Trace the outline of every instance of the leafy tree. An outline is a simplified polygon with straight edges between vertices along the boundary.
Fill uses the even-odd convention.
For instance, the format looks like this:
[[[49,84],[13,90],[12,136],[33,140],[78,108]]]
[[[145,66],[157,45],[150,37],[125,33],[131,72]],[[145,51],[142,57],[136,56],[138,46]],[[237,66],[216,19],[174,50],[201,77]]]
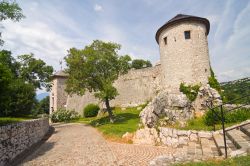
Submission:
[[[129,67],[129,63],[130,59],[129,56],[118,56],[118,53],[117,53],[121,46],[118,44],[110,42],[106,42],[95,40],[92,44],[87,46],[83,49],[71,48],[67,57],[65,57],[67,67],[66,71],[69,75],[66,86],[66,91],[70,94],[74,94],[83,95],[87,89],[90,92],[94,92],[95,96],[96,97],[105,103],[109,116],[111,122],[114,122],[113,114],[109,104],[110,100],[114,99],[118,94],[117,89],[113,85],[114,81],[117,80],[120,74],[124,74],[128,71]]]
[[[38,105],[37,109],[39,114],[45,114],[43,113],[49,114],[49,96],[46,97],[39,102]]]
[[[136,69],[140,69],[148,67],[152,67],[152,66],[151,62],[147,60],[148,61],[141,59],[136,59],[132,61],[132,63],[131,67]]]
[[[10,89],[9,93],[11,97],[10,96],[10,101],[8,109],[5,111],[9,111],[8,112],[6,115],[14,116],[18,116],[27,115],[31,114],[31,111],[34,105],[34,102],[36,93],[35,93],[33,85],[25,83],[26,82],[21,79],[15,79],[10,85]]]
[[[11,56],[11,52],[6,50],[1,50],[0,53],[0,62],[1,64],[7,66],[5,67],[9,67],[8,68],[15,78],[16,77],[18,76],[18,68],[20,67],[18,62]]]
[[[32,54],[26,54],[24,55],[18,56],[19,61],[20,60],[19,64],[20,66],[19,73],[21,78],[30,83],[36,88],[42,89],[40,88],[44,87],[48,89],[46,90],[49,90],[51,86],[50,82],[51,82],[52,75],[53,71],[53,67],[51,66],[47,66],[45,62],[43,60],[34,58],[34,55]]]
[[[0,53],[0,106],[1,110],[0,112],[0,116],[17,116],[30,114],[32,109],[34,108],[36,102],[35,98],[35,94],[36,88],[46,87],[50,86],[49,81],[52,75],[53,68],[51,66],[47,66],[42,60],[33,58],[33,55],[21,56],[21,61],[16,61],[11,55],[11,51],[2,50]]]
[[[0,3],[0,21],[2,21],[8,19],[12,20],[13,21],[20,21],[23,17],[24,19],[24,15],[22,14],[22,10],[16,2],[10,2],[3,0]],[[2,44],[4,43],[2,39],[0,39],[0,45],[4,45]],[[1,32],[0,35],[1,37]]]

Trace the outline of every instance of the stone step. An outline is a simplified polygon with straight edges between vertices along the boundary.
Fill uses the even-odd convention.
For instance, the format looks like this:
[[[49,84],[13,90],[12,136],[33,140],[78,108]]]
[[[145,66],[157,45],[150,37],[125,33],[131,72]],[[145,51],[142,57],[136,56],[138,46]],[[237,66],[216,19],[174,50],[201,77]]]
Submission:
[[[237,148],[238,149],[246,149],[250,148],[250,138],[245,134],[241,131],[236,129],[228,131],[227,130],[226,134],[228,137],[233,143]]]
[[[248,136],[250,137],[250,124],[243,126],[239,129]]]
[[[213,139],[201,138],[200,139],[201,145],[203,156],[203,158],[207,159],[210,158],[219,157],[220,155],[215,143]]]
[[[192,160],[197,159],[201,160],[203,156],[201,146],[202,145],[197,142],[189,142],[186,149],[187,151],[187,157]]]
[[[224,156],[225,155],[225,151],[224,140],[223,135],[219,133],[215,133],[217,134],[213,134],[213,136],[214,140],[219,152],[219,154]],[[226,138],[226,142],[227,152],[228,154],[235,150],[236,150],[236,148],[230,139],[229,140],[227,136]]]

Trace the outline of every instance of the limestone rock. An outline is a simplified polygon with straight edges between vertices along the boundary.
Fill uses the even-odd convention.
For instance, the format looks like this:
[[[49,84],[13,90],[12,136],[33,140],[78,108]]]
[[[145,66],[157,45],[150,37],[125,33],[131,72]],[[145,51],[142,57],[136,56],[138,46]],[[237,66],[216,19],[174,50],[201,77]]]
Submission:
[[[198,137],[196,133],[191,133],[189,139],[190,137],[190,141],[198,142],[196,141],[198,141]]]
[[[210,101],[213,101],[213,105],[217,105],[222,104],[222,101],[220,95],[216,89],[211,88],[209,84],[206,85],[201,87],[200,87],[197,98],[196,99],[192,104],[196,112],[196,114],[199,118],[199,116],[204,114],[205,111],[207,111],[207,103],[208,105]]]
[[[199,133],[198,131],[198,136],[201,138],[209,138],[207,139],[212,138],[212,133],[210,132],[200,131]]]
[[[166,117],[166,116],[170,119],[168,120],[174,122],[177,120],[184,121],[191,118],[193,114],[191,110],[191,104],[190,102],[184,94],[180,93],[171,93],[167,91],[163,91],[157,95],[148,106],[144,108],[144,110],[140,113],[140,117],[142,122],[145,126],[151,127],[155,126],[160,116],[161,117]]]
[[[134,134],[132,133],[126,132],[122,137],[124,140],[128,142],[128,141],[132,141],[133,139]]]
[[[152,145],[156,145],[158,137],[158,134],[155,128],[149,128],[145,127],[145,128],[137,130],[133,138],[133,143],[136,144]]]
[[[180,136],[178,141],[179,145],[188,145],[189,139],[188,137],[184,136]]]

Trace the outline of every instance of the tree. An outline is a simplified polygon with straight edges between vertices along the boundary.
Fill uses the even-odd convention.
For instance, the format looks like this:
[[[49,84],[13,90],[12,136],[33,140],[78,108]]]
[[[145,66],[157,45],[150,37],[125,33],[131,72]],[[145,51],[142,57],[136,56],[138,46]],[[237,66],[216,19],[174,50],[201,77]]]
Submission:
[[[47,66],[42,60],[33,58],[33,55],[26,55],[20,56],[19,61],[16,61],[11,55],[11,51],[2,50],[0,53],[0,106],[1,110],[0,112],[0,116],[17,116],[31,114],[31,111],[34,107],[36,102],[35,99],[35,93],[37,88],[49,87],[53,69],[51,66]]]
[[[53,71],[53,67],[51,66],[47,66],[45,62],[43,60],[34,58],[34,55],[32,54],[24,54],[26,55],[22,55],[18,56],[20,68],[19,69],[19,73],[21,78],[30,83],[36,88],[42,89],[40,88],[44,87],[48,89],[46,90],[49,90],[51,86],[51,78]]]
[[[114,81],[117,80],[119,75],[124,74],[128,71],[129,67],[129,63],[128,62],[132,59],[128,56],[118,56],[118,53],[117,53],[121,46],[118,44],[110,42],[106,42],[95,40],[91,45],[87,46],[83,49],[72,48],[67,52],[69,53],[65,59],[67,67],[66,71],[69,75],[68,79],[66,83],[66,91],[70,94],[74,94],[83,95],[87,89],[90,92],[94,92],[95,96],[96,97],[105,103],[107,111],[109,115],[110,121],[113,122],[113,114],[109,104],[110,100],[114,99],[118,94],[117,89],[113,85]]]
[[[16,2],[9,2],[2,0],[0,3],[0,21],[6,20],[7,19],[11,19],[13,21],[20,21],[23,17],[24,19],[24,15],[22,14],[22,10]],[[0,45],[3,45],[4,41],[1,39],[0,40]],[[1,37],[1,33],[0,32],[0,37]]]
[[[152,66],[151,62],[147,60],[148,61],[141,59],[136,59],[132,61],[132,63],[131,67],[136,69],[140,69],[148,67],[152,67]]]
[[[36,94],[34,88],[32,84],[25,83],[25,81],[21,79],[16,79],[10,84],[9,93],[10,97],[10,101],[8,104],[7,110],[5,111],[9,111],[4,115],[16,116],[20,116],[27,115],[31,114],[31,111],[34,106],[34,102]]]
[[[38,105],[37,110],[39,114],[45,114],[43,113],[49,114],[49,99],[50,101],[49,96],[48,96],[46,97],[39,102]]]

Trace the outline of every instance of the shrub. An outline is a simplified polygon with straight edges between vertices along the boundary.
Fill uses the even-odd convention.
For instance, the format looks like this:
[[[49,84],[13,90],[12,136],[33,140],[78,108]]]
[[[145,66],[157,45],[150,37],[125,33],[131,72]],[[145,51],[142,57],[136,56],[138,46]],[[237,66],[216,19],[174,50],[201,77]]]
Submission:
[[[190,85],[186,85],[183,83],[181,83],[180,86],[180,92],[184,93],[190,101],[194,101],[196,98],[197,97],[200,86],[201,85],[196,85],[192,86]]]
[[[226,115],[226,123],[232,123],[246,121],[244,120],[250,119],[250,109],[242,108],[228,113]]]
[[[215,75],[211,67],[210,68],[211,75],[208,79],[208,83],[210,86],[211,87],[217,90],[220,95],[220,97],[221,95],[223,99],[223,97],[220,84],[219,84],[218,80],[217,80]]]
[[[80,117],[80,115],[75,111],[63,109],[60,109],[52,113],[50,117],[51,117],[51,121],[54,122],[67,122],[71,120],[79,119]]]
[[[217,117],[212,111],[212,110],[208,110],[204,116],[203,119],[204,123],[208,126],[212,126],[214,122],[214,124],[219,124],[220,122],[220,118]],[[221,117],[221,113],[219,109],[215,109],[214,111],[218,114],[216,115],[220,115],[218,116]]]
[[[100,109],[98,105],[94,104],[89,104],[84,108],[83,113],[84,117],[93,117],[97,116],[98,112]]]
[[[226,112],[225,110],[225,122],[228,123],[233,123],[245,121],[245,120],[250,119],[250,109],[242,108],[238,109],[231,112]],[[209,126],[212,126],[213,124],[213,115],[211,110],[208,110],[204,117],[204,123]],[[215,121],[214,122],[215,124],[219,124],[221,122],[219,118],[217,117],[215,117]],[[221,114],[220,109],[215,109],[215,111],[221,118]]]

